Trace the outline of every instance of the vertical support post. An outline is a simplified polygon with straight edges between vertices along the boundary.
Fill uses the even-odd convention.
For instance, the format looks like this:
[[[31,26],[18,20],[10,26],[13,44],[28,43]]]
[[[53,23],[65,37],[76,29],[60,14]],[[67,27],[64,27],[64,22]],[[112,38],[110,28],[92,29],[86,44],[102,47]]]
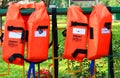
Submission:
[[[0,16],[0,36],[2,36],[2,16]],[[2,46],[2,37],[0,41],[0,46]]]
[[[99,0],[96,0],[96,4],[100,3],[99,2]]]
[[[113,58],[112,45],[112,32],[111,34],[111,38],[109,50],[108,61],[108,78],[114,78],[114,71]]]
[[[40,78],[40,64],[38,64],[38,78]]]
[[[2,16],[0,16],[0,36],[1,38],[3,34],[2,29]],[[2,37],[0,40],[0,46],[2,46]]]
[[[25,66],[24,64],[22,71],[22,78],[25,78]]]
[[[94,73],[93,78],[96,78],[96,64],[94,59]]]
[[[54,65],[53,63],[54,68],[53,71],[54,69],[53,74],[53,78],[58,78],[58,59],[54,59],[58,57],[58,39],[57,26],[57,21],[56,14],[57,16],[56,9],[57,8],[52,8],[52,32],[53,46],[53,59]]]
[[[2,16],[0,16],[0,29],[2,32]]]
[[[71,0],[69,0],[69,7],[71,3]]]
[[[4,78],[4,75],[1,77]]]

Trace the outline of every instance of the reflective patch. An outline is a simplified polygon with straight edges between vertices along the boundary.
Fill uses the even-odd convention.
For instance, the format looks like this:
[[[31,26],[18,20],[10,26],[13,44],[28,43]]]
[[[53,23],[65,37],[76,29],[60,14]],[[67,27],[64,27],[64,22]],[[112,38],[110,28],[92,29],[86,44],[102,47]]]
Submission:
[[[34,36],[37,37],[46,37],[47,33],[46,31],[38,32],[40,31],[35,31]]]
[[[15,38],[20,39],[22,35],[22,33],[20,32],[9,32],[9,38]]]
[[[102,28],[101,33],[104,34],[109,34],[110,32],[110,30],[106,28]]]
[[[82,35],[80,34],[84,35],[85,33],[85,29],[81,28],[73,28],[73,34],[79,34]]]

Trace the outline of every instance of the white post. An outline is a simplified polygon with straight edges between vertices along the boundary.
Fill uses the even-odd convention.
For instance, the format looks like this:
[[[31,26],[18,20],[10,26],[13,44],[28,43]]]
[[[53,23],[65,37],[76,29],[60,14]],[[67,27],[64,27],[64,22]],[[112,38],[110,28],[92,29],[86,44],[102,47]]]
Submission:
[[[69,0],[69,7],[71,3],[71,0]]]
[[[99,4],[99,0],[96,0],[96,4]]]

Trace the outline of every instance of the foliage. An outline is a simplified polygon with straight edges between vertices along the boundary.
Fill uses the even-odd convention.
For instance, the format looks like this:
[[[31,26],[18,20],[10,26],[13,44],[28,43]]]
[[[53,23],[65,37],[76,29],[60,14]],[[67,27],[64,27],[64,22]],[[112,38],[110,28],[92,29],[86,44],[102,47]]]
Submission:
[[[118,3],[117,0],[102,0],[102,3],[108,6],[120,6],[120,5],[119,1]]]
[[[119,78],[120,74],[120,68],[119,70],[120,62],[120,37],[119,39],[120,35],[120,32],[119,34],[120,28],[120,23],[116,22],[117,23],[114,23],[113,27],[113,31],[112,44],[113,45],[112,48],[114,61],[114,71],[115,73],[114,74],[116,78]]]
[[[50,3],[52,5],[56,5],[56,7],[64,8],[68,6],[68,0],[51,0]]]

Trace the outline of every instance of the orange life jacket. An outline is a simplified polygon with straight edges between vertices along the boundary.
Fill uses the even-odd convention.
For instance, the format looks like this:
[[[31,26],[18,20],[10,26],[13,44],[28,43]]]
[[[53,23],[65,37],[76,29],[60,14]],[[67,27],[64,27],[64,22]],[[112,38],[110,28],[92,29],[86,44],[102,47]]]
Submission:
[[[41,1],[42,2],[32,4],[32,5],[15,3],[10,5],[8,9],[7,15],[6,18],[5,33],[3,45],[3,50],[2,55],[3,60],[4,60],[9,63],[10,63],[8,59],[14,54],[19,54],[23,56],[24,56],[24,41],[22,41],[26,38],[24,36],[25,34],[25,30],[28,30],[28,37],[27,54],[27,58],[29,61],[36,62],[46,60],[48,56],[48,49],[49,41],[50,23],[50,19],[48,14],[47,13],[46,7],[44,3]],[[20,10],[22,8],[32,8],[30,7],[35,8],[35,11],[29,16],[25,16],[21,15]],[[23,65],[23,63],[24,61],[19,58],[16,58],[12,63],[14,64]],[[24,33],[23,31],[24,29]]]
[[[34,62],[39,62],[47,59],[48,57],[48,51],[49,43],[50,27],[50,19],[48,14],[47,11],[45,4],[42,2],[40,3],[36,3],[37,7],[36,5],[36,11],[33,12],[30,16],[28,22],[28,42],[27,55],[27,59]]]
[[[87,31],[88,21],[86,16],[82,13],[82,9],[78,6],[73,6],[73,5],[69,7],[67,13],[67,28],[65,42],[64,52],[63,57],[67,59],[74,60],[81,62],[83,59],[84,58],[86,57],[86,51],[87,35]]]
[[[87,58],[91,60],[93,60],[101,57],[106,56],[108,55],[110,42],[111,36],[111,29],[112,15],[107,9],[104,5],[100,4],[99,4],[95,6],[91,14],[90,13],[89,24],[89,32],[88,36],[89,34],[88,40],[89,38],[88,43],[88,49]]]
[[[5,27],[4,36],[3,46],[2,49],[3,47],[2,52],[2,59],[8,63],[9,63],[9,60],[8,60],[10,56],[14,54],[14,53],[18,53],[19,54],[24,55],[24,37],[26,28],[25,25],[24,20],[23,20],[21,15],[20,12],[20,4],[19,4],[14,3],[10,5],[7,12],[6,19]],[[14,60],[13,64],[23,65],[24,63],[24,61],[19,58],[18,58]]]

